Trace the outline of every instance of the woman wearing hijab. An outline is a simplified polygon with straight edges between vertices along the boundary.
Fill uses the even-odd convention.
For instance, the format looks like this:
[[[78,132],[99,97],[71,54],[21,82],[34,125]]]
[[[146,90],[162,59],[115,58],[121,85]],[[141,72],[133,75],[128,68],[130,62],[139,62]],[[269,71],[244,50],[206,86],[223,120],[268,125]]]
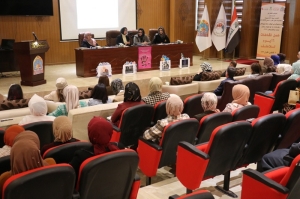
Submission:
[[[44,99],[47,100],[53,101],[56,102],[64,102],[65,100],[63,94],[63,89],[68,85],[66,80],[64,80],[66,79],[61,77],[56,80],[56,86],[57,90],[55,91],[53,91],[49,94],[44,96]]]
[[[124,28],[121,28],[120,33],[121,31],[121,34],[117,36],[116,40],[116,44],[119,45],[120,43],[127,46],[130,46],[130,40],[128,35],[127,34],[128,32],[126,27],[122,27]]]
[[[274,72],[276,71],[276,67],[274,66],[274,62],[271,58],[267,57],[265,57],[263,64],[264,66],[262,67],[266,68],[265,71],[262,71],[267,73]]]
[[[108,152],[118,150],[118,149],[119,148],[114,145],[109,143],[113,132],[113,128],[111,123],[109,123],[106,119],[99,117],[96,117],[92,118],[88,125],[88,133],[89,139],[92,145],[93,145],[92,148],[88,149],[83,149],[76,151],[73,158],[69,164],[73,167],[78,177],[78,175],[80,166],[83,161],[93,156],[102,154]]]
[[[95,39],[92,38],[92,34],[90,32],[86,32],[84,35],[84,38],[81,44],[81,47],[85,47],[89,48],[98,46],[98,45]]]
[[[224,112],[232,112],[235,110],[251,104],[252,103],[248,102],[250,94],[250,90],[249,89],[246,85],[238,84],[232,88],[232,95],[233,99],[232,103],[228,103],[223,111]]]
[[[143,28],[139,28],[138,30],[138,34],[134,35],[133,40],[133,45],[150,45],[151,43],[147,35],[145,35],[145,32]]]
[[[202,96],[201,101],[201,105],[204,111],[205,112],[195,115],[195,117],[198,121],[202,121],[200,120],[207,115],[214,113],[217,113],[221,111],[215,107],[217,107],[217,103],[218,101],[217,97],[214,93],[210,92],[207,92]]]
[[[124,97],[124,87],[121,79],[118,78],[114,80],[111,83],[111,87],[113,95],[116,95],[114,99],[113,98],[113,102],[118,102],[123,101]]]
[[[35,94],[29,101],[28,106],[30,110],[31,115],[24,116],[22,120],[19,123],[19,125],[23,125],[36,122],[45,121],[52,121],[56,118],[53,116],[47,116],[47,105],[45,100],[41,97]]]
[[[144,139],[153,141],[154,142],[159,142],[163,132],[165,125],[166,127],[169,123],[181,120],[187,119],[190,117],[186,114],[180,114],[183,110],[183,102],[180,97],[174,94],[170,94],[170,96],[166,102],[166,110],[167,116],[165,119],[159,120],[157,121],[156,125],[155,125],[144,132],[143,137]]]
[[[17,135],[26,130],[21,126],[17,125],[13,125],[9,127],[5,130],[4,137],[4,141],[5,145],[1,148],[0,149],[0,157],[2,157],[10,155],[12,145],[13,145],[14,140]]]
[[[280,65],[280,57],[276,54],[272,55],[271,56],[272,61],[273,59],[274,65],[276,68],[279,63]]]
[[[108,98],[107,91],[107,90],[104,84],[97,84],[94,88],[92,92],[92,93],[91,97],[93,98],[88,101],[88,106],[94,106],[94,105],[110,103],[112,102],[112,100]]]
[[[10,177],[17,174],[30,170],[42,167],[48,165],[56,164],[56,163],[53,158],[48,158],[44,160],[42,158],[40,154],[40,142],[38,137],[37,134],[31,131],[24,131],[16,136],[12,147],[10,156],[11,170],[4,173],[0,176],[0,196],[2,196],[2,192],[3,186],[6,180]]]
[[[70,86],[65,87],[63,91],[63,94],[65,98],[66,103],[64,104],[59,105],[56,110],[49,114],[51,116],[57,117],[63,115],[68,116],[68,113],[70,110],[82,107],[86,107],[87,105],[87,103],[83,101],[79,101],[79,92],[77,87],[72,85],[68,85]]]
[[[119,124],[123,111],[128,108],[132,107],[136,105],[144,104],[143,100],[142,102],[141,99],[140,91],[139,86],[132,82],[130,82],[125,86],[124,101],[124,102],[120,104],[118,104],[118,106],[113,114],[111,118],[111,121],[114,125],[119,126]]]
[[[60,116],[56,118],[55,119],[53,123],[53,128],[54,142],[43,146],[41,150],[41,155],[45,154],[44,153],[44,152],[53,147],[68,143],[79,141],[78,139],[74,138],[73,139],[72,125],[71,120],[66,116]]]
[[[158,29],[158,33],[156,33],[152,42],[152,44],[168,43],[170,43],[170,41],[167,35],[166,35],[165,31],[163,27],[159,27]]]
[[[201,81],[202,73],[205,72],[211,72],[213,71],[211,65],[207,62],[203,62],[205,63],[200,64],[200,68],[197,74],[193,77],[193,81]]]
[[[142,99],[145,103],[153,106],[158,102],[166,100],[170,97],[170,94],[168,93],[162,93],[162,80],[158,77],[152,77],[149,82],[149,86],[150,94]]]

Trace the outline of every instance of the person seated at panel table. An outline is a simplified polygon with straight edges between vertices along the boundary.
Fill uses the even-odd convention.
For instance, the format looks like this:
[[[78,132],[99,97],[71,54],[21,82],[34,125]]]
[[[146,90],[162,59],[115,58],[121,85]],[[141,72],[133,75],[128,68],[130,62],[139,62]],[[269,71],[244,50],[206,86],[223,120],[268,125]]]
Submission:
[[[128,35],[127,34],[128,32],[127,27],[123,27],[123,29],[122,27],[120,31],[121,33],[121,34],[117,36],[116,40],[116,44],[119,45],[120,43],[126,45],[126,46],[130,46],[130,39]]]
[[[133,40],[133,45],[147,45],[151,44],[151,43],[147,35],[145,35],[145,32],[143,28],[139,28],[138,30],[138,34],[134,35]]]
[[[167,35],[166,35],[165,31],[163,27],[159,27],[158,29],[158,33],[156,33],[152,42],[152,44],[168,43],[170,43],[170,41]]]
[[[95,39],[93,37],[92,39],[92,34],[90,32],[86,32],[84,35],[84,38],[81,44],[81,47],[85,47],[89,48],[99,46]]]

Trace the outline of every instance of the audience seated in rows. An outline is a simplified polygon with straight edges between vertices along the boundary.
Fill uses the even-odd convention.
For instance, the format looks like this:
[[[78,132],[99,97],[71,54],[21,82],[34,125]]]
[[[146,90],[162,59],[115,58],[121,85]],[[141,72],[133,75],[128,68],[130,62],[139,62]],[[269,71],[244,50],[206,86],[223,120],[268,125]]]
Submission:
[[[160,120],[159,119],[155,125],[144,132],[143,137],[144,139],[153,141],[154,142],[159,142],[164,128],[166,126],[172,122],[173,122],[190,118],[189,117],[186,113],[181,114],[183,110],[183,102],[180,97],[172,93],[166,102],[166,109],[167,117],[164,119]]]
[[[41,155],[42,155],[49,149],[53,147],[68,143],[80,141],[74,138],[73,139],[72,125],[71,120],[66,116],[58,116],[53,122],[53,128],[54,142],[49,144],[43,145],[41,151]]]
[[[287,79],[298,79],[300,76],[300,50],[297,55],[298,60],[296,61],[298,62],[293,63],[292,66],[292,71],[291,69],[292,75]]]
[[[57,90],[55,91],[53,91],[49,94],[44,96],[44,99],[47,100],[57,102],[64,102],[65,100],[63,94],[63,89],[68,85],[66,80],[64,80],[66,79],[61,77],[56,80],[56,86]]]
[[[165,32],[165,29],[163,27],[159,27],[158,29],[158,33],[156,33],[153,39],[152,44],[157,44],[166,43],[170,43],[170,39],[168,37]]]
[[[252,63],[251,66],[251,74],[247,76],[249,77],[247,78],[251,78],[256,77],[260,75],[262,75],[262,71],[261,66],[259,63]]]
[[[18,84],[12,84],[9,88],[8,93],[7,100],[18,100],[23,99],[23,92],[21,86]]]
[[[111,88],[113,95],[116,95],[113,100],[113,102],[118,102],[123,101],[124,97],[124,87],[121,79],[118,78],[114,80],[111,83]]]
[[[170,97],[170,94],[168,93],[162,93],[162,84],[163,86],[162,80],[158,77],[152,77],[149,82],[149,90],[150,92],[148,96],[142,98],[142,99],[145,103],[153,106],[158,102],[166,100]]]
[[[119,126],[120,119],[124,110],[131,107],[136,106],[134,105],[144,104],[144,103],[141,99],[140,89],[139,89],[138,85],[132,82],[130,82],[126,84],[125,89],[124,98],[124,102],[119,104],[115,111],[112,115],[111,117],[111,121],[114,125]]]
[[[48,110],[46,102],[43,98],[35,94],[34,94],[32,98],[29,101],[28,106],[30,110],[31,115],[27,115],[23,117],[23,118],[19,123],[19,125],[23,125],[36,122],[45,121],[52,121],[56,118],[53,116],[48,116],[47,113]]]
[[[116,43],[117,45],[122,44],[128,46],[130,46],[130,39],[128,35],[127,34],[128,32],[127,27],[123,27],[123,29],[122,27],[120,31],[121,33],[121,34],[117,36],[116,41]]]
[[[94,105],[110,103],[112,102],[112,100],[108,98],[107,90],[105,85],[102,83],[100,83],[95,86],[92,92],[91,96],[92,100],[91,98],[88,102],[88,106],[94,106]]]
[[[98,46],[98,44],[94,38],[92,38],[92,34],[90,32],[86,32],[84,35],[84,38],[81,44],[81,47],[84,47],[89,48]]]
[[[73,158],[70,163],[70,164],[74,169],[77,176],[78,176],[79,169],[82,162],[88,158],[97,155],[112,151],[114,151],[120,149],[116,146],[110,143],[111,135],[112,137],[113,129],[112,124],[107,121],[106,119],[99,117],[95,117],[93,118],[92,118],[88,125],[88,133],[89,139],[93,147],[89,149],[83,149],[76,151]]]
[[[237,64],[236,61],[231,61],[228,67],[232,67],[236,68]],[[226,69],[221,75],[221,77],[225,77],[226,75]]]
[[[224,83],[227,81],[235,81],[234,76],[236,72],[236,68],[232,67],[228,67],[226,71],[226,79],[222,81],[221,82],[219,86],[214,90],[214,94],[218,95],[216,96],[221,96],[223,92],[224,87]]]
[[[198,73],[193,77],[193,81],[201,81],[202,79],[202,73],[205,72],[211,72],[213,71],[211,65],[207,62],[205,62],[201,64],[200,63],[200,67]]]
[[[70,86],[65,87],[63,91],[63,94],[65,98],[66,104],[62,104],[58,106],[56,110],[49,114],[50,116],[54,116],[56,117],[61,116],[63,115],[68,116],[68,111],[74,109],[87,106],[87,103],[83,101],[79,101],[79,92],[77,87],[72,85],[68,85]]]
[[[145,32],[143,28],[139,28],[138,30],[138,34],[134,35],[133,40],[133,45],[150,45],[151,43],[147,35],[145,35]]]
[[[2,157],[10,155],[12,145],[13,145],[14,140],[17,135],[26,130],[21,126],[17,125],[13,125],[9,127],[5,130],[4,137],[4,143],[5,145],[1,148],[0,149],[0,157]]]
[[[218,98],[214,93],[210,92],[207,92],[202,96],[201,101],[201,105],[204,111],[205,112],[195,115],[195,117],[198,121],[202,121],[200,120],[207,115],[214,113],[217,113],[221,111],[215,107],[217,107]]]
[[[240,84],[236,84],[232,89],[232,95],[233,99],[232,103],[228,103],[223,111],[224,112],[232,112],[235,110],[248,105],[252,105],[251,104],[248,100],[249,100],[250,92],[249,88],[247,86]]]
[[[31,131],[24,131],[16,136],[15,140],[11,149],[10,159],[11,165],[11,171],[8,171],[0,175],[0,197],[2,196],[2,192],[3,186],[6,180],[10,177],[16,174],[24,172],[30,170],[48,165],[56,164],[55,160],[52,158],[48,158],[44,160],[42,158],[40,152],[40,142],[38,137],[37,134]]]

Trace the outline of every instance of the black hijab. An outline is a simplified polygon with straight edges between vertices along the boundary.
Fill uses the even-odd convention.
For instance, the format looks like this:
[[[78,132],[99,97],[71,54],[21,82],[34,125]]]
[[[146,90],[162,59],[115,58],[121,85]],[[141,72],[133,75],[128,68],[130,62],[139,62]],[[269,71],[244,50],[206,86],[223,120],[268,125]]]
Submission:
[[[139,89],[138,85],[134,84],[136,83],[130,82],[126,84],[125,89],[124,98],[124,102],[130,101],[134,102],[138,102],[141,101],[140,89]]]

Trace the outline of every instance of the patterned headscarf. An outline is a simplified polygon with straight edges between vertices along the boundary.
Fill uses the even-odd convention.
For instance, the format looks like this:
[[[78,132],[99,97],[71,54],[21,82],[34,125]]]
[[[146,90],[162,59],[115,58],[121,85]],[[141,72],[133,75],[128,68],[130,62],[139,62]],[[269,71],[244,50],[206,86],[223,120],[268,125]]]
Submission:
[[[121,91],[119,90],[124,90],[124,87],[121,79],[118,78],[114,80],[111,82],[111,88],[114,95],[116,95]]]
[[[183,110],[183,102],[179,96],[174,94],[170,94],[170,96],[166,102],[166,113],[171,116],[176,116],[180,115]]]
[[[274,61],[274,65],[277,66],[279,63],[280,65],[280,57],[277,55],[271,55],[271,59]]]
[[[156,91],[160,91],[161,93],[162,89],[162,80],[158,77],[152,77],[149,82],[149,87],[150,93],[152,93]]]
[[[59,116],[58,118],[57,116],[53,122],[53,128],[54,142],[62,142],[62,143],[66,142],[71,139],[72,139],[72,124],[70,120],[67,116]]]
[[[113,129],[112,124],[103,118],[99,117],[95,117],[90,120],[90,121],[88,125],[88,134],[90,142],[93,144],[94,150],[94,154],[97,155],[107,152],[108,150],[111,151],[117,150],[119,149],[115,146],[111,144],[109,144],[113,131]]]
[[[40,154],[40,142],[38,137],[37,134],[31,131],[25,131],[16,136],[14,143],[11,150],[11,161],[10,159],[11,165],[11,171],[12,175],[14,175],[22,172],[41,167],[48,164],[43,161],[43,160]]]
[[[232,89],[232,96],[234,100],[233,99],[233,103],[236,103],[244,106],[248,104],[249,96],[250,96],[250,92],[249,88],[246,85],[239,84],[235,85]]]
[[[30,110],[31,115],[38,116],[43,116],[47,114],[47,109],[48,111],[46,101],[41,97],[35,94],[34,94],[32,98],[29,100],[28,105],[28,106]]]
[[[14,142],[15,137],[20,133],[26,130],[21,126],[17,125],[13,125],[9,127],[5,130],[4,139],[5,146],[6,145],[11,146],[11,148]]]
[[[202,97],[201,102],[202,107],[204,111],[210,111],[208,110],[215,111],[216,109],[217,104],[218,100],[217,97],[214,93],[210,92],[206,92]]]
[[[210,64],[206,62],[205,62],[200,65],[200,66],[203,72],[208,72],[212,71],[212,68]]]
[[[126,84],[125,89],[124,98],[124,102],[130,101],[134,102],[138,102],[141,101],[140,89],[138,88],[140,87],[136,86],[138,85],[132,82],[130,82]]]
[[[63,96],[64,94],[66,104],[66,108],[68,112],[73,109],[76,109],[79,105],[79,92],[77,87],[72,85],[69,85],[65,87],[63,91]]]

